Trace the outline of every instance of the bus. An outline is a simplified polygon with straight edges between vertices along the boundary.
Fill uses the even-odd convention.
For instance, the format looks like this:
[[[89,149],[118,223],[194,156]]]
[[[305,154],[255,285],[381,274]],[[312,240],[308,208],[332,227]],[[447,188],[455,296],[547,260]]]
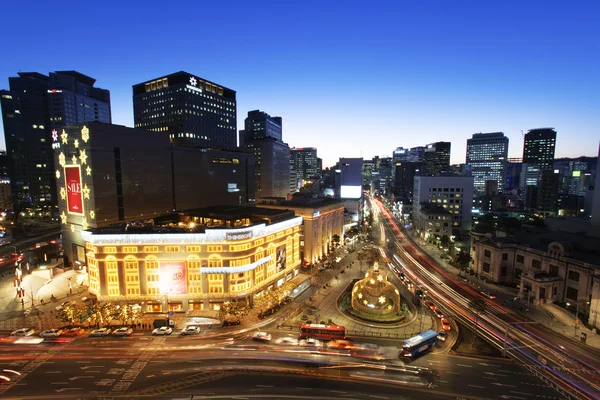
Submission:
[[[320,339],[324,340],[345,339],[345,327],[341,326],[320,324],[309,324],[303,323],[301,327],[300,337],[301,339],[310,338]]]
[[[438,340],[437,338],[438,334],[435,330],[428,330],[404,341],[402,347],[402,353],[404,357],[414,357],[428,350],[436,344]]]

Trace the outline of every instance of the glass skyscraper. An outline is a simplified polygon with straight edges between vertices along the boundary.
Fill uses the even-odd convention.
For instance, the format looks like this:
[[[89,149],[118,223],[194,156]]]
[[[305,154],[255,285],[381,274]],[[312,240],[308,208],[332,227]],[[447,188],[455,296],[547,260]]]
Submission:
[[[493,133],[481,133],[473,134],[472,138],[467,140],[466,163],[470,166],[471,172],[474,178],[474,192],[478,194],[483,194],[486,181],[498,181],[498,191],[503,193],[505,182],[509,139],[501,132],[495,132]]]

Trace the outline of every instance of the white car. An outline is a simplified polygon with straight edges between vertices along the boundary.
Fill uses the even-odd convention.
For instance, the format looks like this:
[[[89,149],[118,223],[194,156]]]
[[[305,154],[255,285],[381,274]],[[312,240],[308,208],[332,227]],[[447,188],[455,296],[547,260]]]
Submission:
[[[276,340],[275,343],[281,345],[295,346],[298,345],[298,339],[291,337],[284,337]]]
[[[16,330],[11,333],[10,336],[30,336],[34,334],[35,332],[35,330],[31,328],[22,328],[17,330]]]
[[[446,331],[443,330],[438,333],[437,338],[438,340],[444,342],[446,341],[448,336]]]
[[[171,328],[167,326],[162,326],[164,327],[157,328],[152,331],[152,335],[170,335],[172,332],[172,328]]]
[[[306,338],[308,339],[301,339],[298,344],[299,346],[312,347],[318,347],[322,344],[321,343],[319,340],[311,338]]]
[[[264,341],[268,342],[271,341],[272,335],[266,332],[258,332],[253,335],[253,340],[260,341]]]
[[[61,329],[49,329],[51,330],[46,330],[42,332],[41,332],[39,336],[44,338],[48,337],[49,338],[55,338],[60,336],[63,332],[63,330]]]
[[[107,328],[99,328],[101,329],[97,329],[91,332],[89,336],[92,337],[101,337],[110,335],[111,331],[111,329]]]
[[[121,327],[112,332],[114,336],[129,336],[132,334],[133,330],[132,328],[128,327]]]
[[[198,327],[194,326],[186,326],[181,332],[180,334],[183,335],[195,335],[199,334],[200,330]]]

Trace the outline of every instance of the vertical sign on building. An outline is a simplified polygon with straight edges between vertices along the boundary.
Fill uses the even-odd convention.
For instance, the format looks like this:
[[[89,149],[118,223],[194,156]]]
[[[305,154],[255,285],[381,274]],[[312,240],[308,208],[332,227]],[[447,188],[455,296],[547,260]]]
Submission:
[[[67,193],[67,209],[69,213],[80,215],[83,215],[83,198],[81,190],[81,175],[80,166],[76,165],[72,166],[65,166],[65,182]]]

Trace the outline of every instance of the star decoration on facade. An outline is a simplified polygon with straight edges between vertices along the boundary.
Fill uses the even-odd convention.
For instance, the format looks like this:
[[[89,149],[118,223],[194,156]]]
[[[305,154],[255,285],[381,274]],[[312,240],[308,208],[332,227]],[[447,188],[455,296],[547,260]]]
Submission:
[[[371,279],[370,282],[370,284],[375,284],[375,280]]]
[[[382,296],[378,298],[379,303],[384,304],[386,299],[384,298],[386,297]]]
[[[368,276],[368,272],[365,273],[365,278],[369,277]]]
[[[367,302],[369,301],[365,300],[364,299],[363,304],[367,305],[369,303]]]
[[[399,295],[399,293],[398,289],[395,289],[395,293]]]
[[[78,148],[79,146],[79,140],[77,139],[75,139],[73,143],[75,148]]]
[[[375,271],[379,269],[377,268],[379,268],[377,264],[375,264],[373,268]]]
[[[68,135],[64,129],[63,129],[61,134],[62,144],[68,144]]]
[[[72,156],[72,161],[73,165],[77,165],[77,156],[75,155]]]
[[[65,187],[61,187],[60,192],[60,194],[61,200],[65,200],[66,198],[67,193]]]
[[[55,174],[57,180],[60,179],[61,175],[60,171],[58,169],[57,171],[56,169]]]
[[[89,213],[89,215],[91,219],[95,219],[95,211],[93,210],[92,209]]]
[[[61,222],[62,224],[66,224],[67,222],[67,217],[64,211],[63,211],[61,215],[60,214]]]
[[[197,81],[195,77],[190,77],[190,80],[189,81],[192,86],[197,86]]]
[[[86,175],[91,176],[91,174],[92,170],[90,166],[87,166],[86,171]]]
[[[87,159],[88,157],[85,149],[81,150],[80,149],[80,154],[79,159],[81,160],[81,164],[84,165],[87,163]]]
[[[361,293],[359,293],[358,296],[359,299],[362,299],[363,298],[363,294]]]
[[[84,199],[90,199],[90,190],[87,186],[85,183],[83,189],[81,189],[81,193],[83,194]]]
[[[86,218],[84,218],[86,217],[82,218],[82,230],[87,230],[89,226]]]
[[[378,281],[381,282],[383,281],[383,276],[381,275],[380,274],[377,278]]]
[[[65,166],[66,162],[65,156],[64,153],[61,152],[59,155],[59,164],[63,167]]]
[[[85,127],[87,126],[82,126],[84,127],[81,130],[81,135],[82,139],[86,144],[89,139],[89,128]]]
[[[75,231],[75,227],[72,223],[70,227],[72,232],[74,233]]]
[[[55,129],[53,130],[52,131],[52,138],[55,143],[58,139],[58,133]]]

